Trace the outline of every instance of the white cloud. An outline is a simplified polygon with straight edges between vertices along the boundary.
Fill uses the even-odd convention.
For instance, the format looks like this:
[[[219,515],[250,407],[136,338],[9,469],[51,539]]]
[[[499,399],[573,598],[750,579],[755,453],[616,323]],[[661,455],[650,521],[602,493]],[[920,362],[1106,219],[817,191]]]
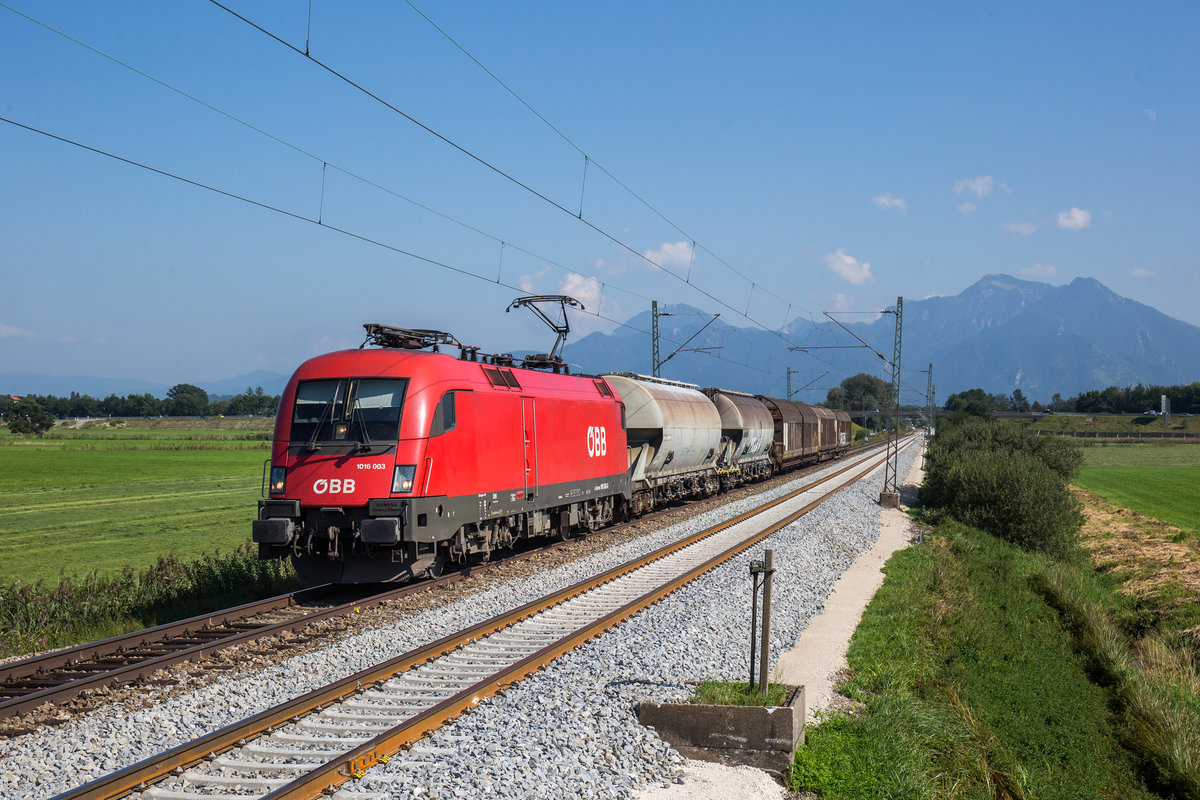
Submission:
[[[546,265],[536,273],[528,274],[522,274],[518,280],[518,284],[522,291],[529,293],[534,293],[537,283],[551,272],[551,267]]]
[[[907,210],[906,202],[903,196],[893,196],[889,193],[885,193],[872,198],[871,202],[877,206],[884,209],[894,209],[900,211],[902,214],[906,214]]]
[[[35,333],[30,330],[14,326],[10,326],[0,322],[0,338],[31,338],[35,337]]]
[[[843,279],[855,285],[875,282],[875,278],[871,273],[871,266],[869,262],[861,262],[846,253],[844,249],[840,248],[834,253],[826,254],[822,259],[827,268]]]
[[[1004,225],[1004,229],[1012,233],[1024,236],[1030,235],[1036,231],[1038,227],[1036,223],[1030,222],[1012,222]]]
[[[1060,212],[1057,217],[1057,221],[1058,227],[1069,230],[1076,231],[1082,230],[1090,226],[1091,220],[1091,215],[1088,211],[1073,207],[1068,212]]]
[[[853,306],[853,298],[845,294],[837,293],[832,297],[833,309],[836,311],[845,311],[850,310]]]
[[[958,211],[965,216],[969,216],[977,207],[976,205],[970,202],[965,202],[957,206]]]
[[[1022,275],[1038,277],[1051,278],[1055,277],[1057,273],[1056,268],[1051,264],[1034,263],[1034,264],[1021,270]]]
[[[1155,110],[1147,108],[1148,109],[1144,109],[1144,113],[1150,122],[1155,122],[1157,118],[1157,115]]]
[[[981,175],[974,178],[966,179],[962,179],[955,182],[955,193],[960,194],[965,191],[971,192],[978,198],[983,198],[991,194],[995,186],[995,181],[992,175]]]
[[[572,297],[582,302],[587,312],[594,314],[599,313],[602,287],[599,281],[594,278],[580,275],[575,273],[569,273],[559,287],[559,292]]]
[[[691,263],[692,251],[691,243],[684,241],[678,242],[666,242],[655,249],[643,251],[643,255],[649,260],[661,266],[684,271]]]
[[[1130,275],[1136,278],[1142,279],[1152,277],[1156,275],[1156,272],[1140,267],[1134,267],[1128,271]]]

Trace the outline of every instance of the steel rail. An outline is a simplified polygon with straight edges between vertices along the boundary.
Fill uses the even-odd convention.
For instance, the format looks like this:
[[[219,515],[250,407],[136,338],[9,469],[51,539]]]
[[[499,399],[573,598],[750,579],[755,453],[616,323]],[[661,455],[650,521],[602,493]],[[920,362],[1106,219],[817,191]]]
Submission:
[[[151,646],[164,639],[237,621],[250,616],[293,606],[326,589],[331,584],[324,584],[214,612],[125,634],[94,642],[82,644],[2,664],[0,670],[3,681],[14,681],[64,666],[69,666],[86,660],[97,659],[140,647]]]
[[[0,665],[0,695],[14,693],[22,682],[55,681],[55,671],[87,671],[90,662],[130,659],[125,664],[82,677],[66,678],[58,683],[29,693],[17,694],[0,701],[0,720],[13,717],[48,703],[56,704],[70,699],[85,691],[132,682],[143,679],[163,667],[202,656],[246,640],[286,630],[286,622],[245,630],[198,644],[176,647],[179,637],[195,636],[208,637],[223,626],[236,625],[254,616],[297,606],[328,590],[333,585],[325,584],[166,624],[60,650]],[[140,658],[134,653],[175,648],[160,655]],[[301,618],[305,625],[316,619],[314,612]]]
[[[56,800],[98,800],[121,797],[166,777],[272,732],[280,727],[363,692],[370,687],[435,658],[451,653],[463,644],[495,632],[642,567],[770,509],[881,456],[876,452],[783,496],[649,554],[433,642],[172,749],[57,796]],[[387,760],[392,753],[438,727],[490,695],[542,666],[526,659],[484,682],[420,714],[406,722],[408,732],[388,734],[388,744],[375,746],[373,740],[309,774],[337,778],[330,786],[350,779],[372,764]],[[292,794],[285,786],[268,796],[273,799],[285,797],[315,797],[321,790],[308,794]],[[574,646],[559,643],[546,648],[543,656],[560,654]],[[590,638],[620,621],[615,619],[585,637]],[[797,518],[827,497],[815,501],[789,520]],[[639,609],[655,601],[643,599]],[[864,475],[879,466],[875,465],[863,470]],[[757,542],[770,532],[754,537]]]

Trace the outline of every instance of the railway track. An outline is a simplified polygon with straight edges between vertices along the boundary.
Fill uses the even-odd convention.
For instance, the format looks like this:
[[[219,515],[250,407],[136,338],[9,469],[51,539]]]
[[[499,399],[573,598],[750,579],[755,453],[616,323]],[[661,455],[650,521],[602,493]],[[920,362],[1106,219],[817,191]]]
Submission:
[[[10,718],[47,704],[60,705],[84,692],[146,680],[157,671],[180,662],[199,659],[217,651],[263,637],[299,630],[317,621],[345,614],[357,607],[377,605],[398,596],[400,590],[353,597],[351,601],[322,606],[314,605],[333,593],[348,594],[344,588],[327,585],[310,588],[171,623],[0,665],[0,719]]]
[[[188,661],[198,661],[221,650],[289,632],[297,632],[314,623],[383,604],[418,591],[452,583],[503,563],[518,561],[567,544],[557,542],[539,547],[496,556],[496,560],[382,592],[355,593],[354,587],[329,585],[317,586],[191,618],[0,665],[0,720],[9,719],[48,705],[59,706],[88,691],[125,686],[150,680],[157,671]],[[669,512],[668,508],[641,517],[647,522]],[[350,601],[330,602],[329,596],[351,596]]]
[[[255,716],[59,796],[59,800],[120,797],[137,791],[154,800],[189,800],[218,796],[286,798],[314,797],[359,775],[456,717],[583,642],[598,635],[789,524],[881,464],[884,455],[875,452],[778,499],[631,562],[307,694]]]

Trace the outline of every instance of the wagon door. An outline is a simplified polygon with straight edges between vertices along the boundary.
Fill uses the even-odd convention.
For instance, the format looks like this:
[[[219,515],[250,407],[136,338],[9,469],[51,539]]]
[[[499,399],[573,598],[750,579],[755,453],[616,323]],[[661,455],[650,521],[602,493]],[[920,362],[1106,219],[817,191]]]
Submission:
[[[535,410],[535,399],[531,397],[522,397],[522,420],[524,459],[524,475],[525,495],[526,499],[533,499],[537,493],[537,456]]]

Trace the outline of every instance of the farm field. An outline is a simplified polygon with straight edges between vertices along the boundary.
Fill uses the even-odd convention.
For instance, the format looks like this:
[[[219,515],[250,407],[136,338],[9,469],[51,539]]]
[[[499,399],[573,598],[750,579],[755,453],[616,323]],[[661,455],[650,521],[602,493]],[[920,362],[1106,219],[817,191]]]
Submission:
[[[1028,424],[1032,430],[1054,433],[1105,434],[1126,435],[1176,433],[1200,434],[1200,416],[1186,416],[1172,415],[1165,426],[1161,417],[1142,416],[1129,414],[1121,415],[1086,414],[1047,414]]]
[[[1127,508],[1169,523],[1194,534],[1200,534],[1200,444],[1121,444],[1117,445],[1091,445],[1083,448],[1084,464],[1075,482],[1079,487],[1099,496],[1120,507]]]
[[[57,582],[60,577],[96,572],[103,576],[118,574],[128,565],[143,567],[172,552],[185,560],[216,549],[226,553],[247,541],[259,494],[263,462],[269,455],[270,420],[167,420],[131,420],[114,429],[98,422],[78,429],[56,428],[39,440],[0,434],[0,584],[16,580]]]

